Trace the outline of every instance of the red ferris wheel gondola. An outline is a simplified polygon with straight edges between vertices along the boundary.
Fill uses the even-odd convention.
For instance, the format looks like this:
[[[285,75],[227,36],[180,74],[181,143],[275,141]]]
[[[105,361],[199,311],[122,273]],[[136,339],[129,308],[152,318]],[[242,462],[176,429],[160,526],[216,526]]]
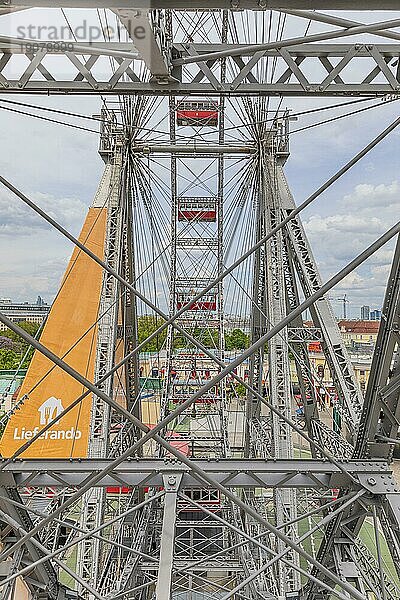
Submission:
[[[176,111],[177,125],[180,126],[203,127],[203,126],[216,127],[218,126],[218,117],[219,113],[218,104],[215,102],[196,100],[198,101],[183,101],[178,104]]]

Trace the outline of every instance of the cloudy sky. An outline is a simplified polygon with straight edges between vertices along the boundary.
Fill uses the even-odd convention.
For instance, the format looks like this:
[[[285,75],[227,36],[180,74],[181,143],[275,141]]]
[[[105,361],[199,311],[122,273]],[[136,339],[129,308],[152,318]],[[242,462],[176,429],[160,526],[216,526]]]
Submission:
[[[97,153],[98,138],[96,134],[49,123],[4,110],[5,104],[0,103],[0,173],[50,213],[73,233],[78,233],[102,172],[103,164]],[[337,183],[313,203],[303,215],[303,220],[324,280],[331,276],[398,220],[400,212],[400,187],[399,130],[394,132]],[[50,302],[54,296],[72,248],[58,233],[51,230],[7,190],[0,188],[0,297],[9,297],[16,301],[35,300],[38,293]],[[394,119],[398,116],[399,103],[382,103],[379,108],[291,135],[291,154],[286,167],[287,176],[297,203],[301,202]],[[384,248],[332,292],[333,299],[348,294],[350,315],[357,317],[362,303],[378,309],[381,305],[393,250],[393,243]],[[91,115],[99,111],[100,102],[97,98],[69,97],[0,96],[4,98]],[[331,99],[288,99],[283,102],[287,107],[297,111],[335,102]],[[291,125],[294,130],[347,111],[342,109],[302,117]],[[0,17],[3,33],[15,35],[18,25],[29,22],[22,14],[11,17]],[[342,13],[345,17],[375,21],[392,18],[391,13],[365,14]],[[96,129],[92,121],[81,121],[61,116],[60,119]],[[43,19],[43,11],[30,11],[32,21]],[[82,12],[69,10],[70,21],[83,17]],[[334,299],[334,309],[340,316],[341,304]],[[328,27],[315,25],[311,33]],[[295,33],[294,24],[290,34]]]

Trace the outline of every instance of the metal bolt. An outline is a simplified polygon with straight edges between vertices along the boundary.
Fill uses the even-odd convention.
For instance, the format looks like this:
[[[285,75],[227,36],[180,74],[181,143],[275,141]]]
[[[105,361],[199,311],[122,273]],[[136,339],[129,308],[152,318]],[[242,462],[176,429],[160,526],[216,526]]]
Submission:
[[[376,485],[376,481],[375,478],[371,477],[370,476],[367,480],[367,483],[372,486]]]

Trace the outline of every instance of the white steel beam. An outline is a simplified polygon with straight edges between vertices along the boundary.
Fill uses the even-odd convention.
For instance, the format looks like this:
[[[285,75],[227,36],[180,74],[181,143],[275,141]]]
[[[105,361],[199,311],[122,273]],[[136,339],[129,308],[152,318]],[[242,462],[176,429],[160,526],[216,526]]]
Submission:
[[[254,487],[279,488],[332,488],[364,486],[378,493],[391,480],[391,469],[385,460],[363,461],[342,461],[343,469],[325,460],[309,459],[278,459],[269,460],[259,459],[192,459],[191,463],[201,468],[217,482],[233,488],[250,488]],[[162,459],[125,460],[108,472],[108,468],[112,465],[113,459],[88,459],[54,460],[45,458],[40,460],[32,459],[19,460],[6,466],[0,474],[0,484],[12,488],[21,488],[29,485],[33,487],[81,487],[91,473],[106,472],[92,485],[102,487],[120,485],[131,487],[159,487],[163,485],[163,476],[170,474],[182,474],[182,488],[186,489],[202,487],[198,479],[192,475],[188,467],[173,461],[169,463]],[[369,477],[378,478],[382,481],[368,482]]]
[[[105,208],[107,212],[107,222],[105,246],[105,261],[111,268],[118,269],[121,255],[122,212],[120,206],[120,185],[122,165],[122,150],[120,145],[116,145],[116,150],[106,167],[92,205],[97,208]],[[99,314],[103,315],[98,324],[97,333],[95,376],[96,381],[112,368],[114,359],[118,314],[118,281],[104,270],[101,290]],[[92,402],[88,456],[92,458],[106,458],[109,446],[110,416],[110,406],[93,393]],[[101,541],[97,539],[83,540],[78,546],[77,557],[77,571],[82,580],[88,582],[96,589],[101,571]],[[105,504],[105,490],[91,490],[82,498],[82,508],[80,522],[82,528],[89,529],[98,527],[104,518]],[[113,378],[110,377],[98,387],[108,396],[112,395]]]
[[[266,1],[262,0],[195,0],[188,5],[186,0],[139,0],[135,0],[133,8],[131,0],[0,0],[0,6],[13,6],[55,8],[59,7],[68,8],[92,8],[153,9],[198,10],[220,10],[224,9],[239,10],[250,10],[261,11],[269,9],[343,10],[398,10],[398,0],[270,0]]]
[[[135,46],[140,56],[153,77],[160,83],[170,80],[170,71],[165,32],[160,14],[158,23],[155,18],[154,13],[149,10],[123,9],[116,9],[114,11],[127,31]]]
[[[182,479],[182,475],[178,473],[173,473],[163,476],[164,490],[165,488],[163,519],[162,526],[158,577],[156,591],[156,600],[170,600],[171,596],[172,573],[173,565],[175,538],[175,530],[177,515],[177,500],[180,484]]]
[[[155,75],[149,80],[140,55],[131,43],[116,43],[76,44],[72,42],[44,42],[0,36],[0,93],[40,93],[103,94],[190,95],[208,96],[225,94],[231,96],[251,95],[314,96],[360,95],[372,97],[393,94],[395,98],[400,93],[400,71],[398,67],[400,49],[398,44],[299,44],[284,48],[271,48],[256,53],[256,46],[250,47],[234,44],[192,44],[191,48],[197,55],[192,57],[183,43],[173,43],[171,51],[183,60],[193,59],[201,61],[209,52],[214,56],[226,53],[235,55],[226,59],[228,68],[225,77],[221,77],[220,68],[204,72],[201,65],[192,65],[191,69],[173,68],[169,79],[163,72],[157,77],[158,67],[150,65]],[[260,76],[261,66],[272,59],[276,62],[279,76],[275,82],[267,82]],[[101,56],[109,56],[117,68],[112,68],[105,63],[99,72],[98,65]],[[244,52],[256,54],[251,63],[245,63],[241,57]],[[21,73],[20,54],[25,55],[28,65]],[[215,57],[214,64],[219,64],[220,60]]]

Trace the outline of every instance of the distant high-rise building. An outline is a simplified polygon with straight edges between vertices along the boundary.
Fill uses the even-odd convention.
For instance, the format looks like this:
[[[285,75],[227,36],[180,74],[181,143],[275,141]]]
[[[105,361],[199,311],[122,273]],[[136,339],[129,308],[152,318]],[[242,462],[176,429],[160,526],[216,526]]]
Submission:
[[[39,295],[38,295],[36,303],[37,306],[45,306],[46,304],[42,297]]]
[[[370,319],[373,320],[377,321],[380,320],[382,315],[382,311],[378,309],[374,309],[376,310],[371,311],[370,315]]]
[[[361,315],[361,320],[369,320],[370,318],[370,306],[366,305],[365,305],[361,307],[361,311],[360,317]]]

